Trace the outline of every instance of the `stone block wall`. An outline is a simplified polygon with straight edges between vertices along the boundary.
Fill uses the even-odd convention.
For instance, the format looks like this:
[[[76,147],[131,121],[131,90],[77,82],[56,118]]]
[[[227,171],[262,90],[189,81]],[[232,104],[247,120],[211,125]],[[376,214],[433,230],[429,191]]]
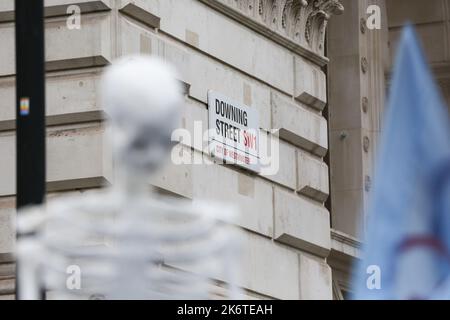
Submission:
[[[176,65],[185,88],[185,104],[180,125],[194,134],[196,120],[207,130],[207,91],[213,90],[256,109],[259,114],[261,131],[280,135],[280,169],[275,175],[260,175],[227,165],[186,164],[178,165],[170,163],[150,182],[161,190],[185,198],[232,202],[240,209],[243,245],[243,273],[241,283],[248,297],[284,299],[332,299],[331,270],[326,261],[331,245],[329,213],[324,204],[329,195],[328,168],[323,159],[328,149],[327,121],[321,113],[327,102],[326,76],[322,68],[329,62],[324,55],[324,33],[329,15],[343,10],[336,1],[316,1],[293,8],[293,1],[243,0],[104,0],[100,1],[76,0],[82,12],[80,29],[68,30],[66,9],[71,0],[46,0],[47,132],[47,191],[59,194],[102,187],[114,183],[111,153],[106,136],[105,115],[98,94],[99,78],[103,68],[116,58],[123,55],[139,53],[156,55]],[[14,73],[14,24],[11,16],[13,0],[3,0],[0,4],[0,123],[0,254],[9,257],[14,247],[14,230],[10,222],[14,221],[15,161],[14,106],[15,102]],[[0,295],[10,296],[13,289],[2,289],[11,287],[11,259],[0,260]],[[183,152],[192,157],[210,157],[190,141],[182,141],[174,152]]]

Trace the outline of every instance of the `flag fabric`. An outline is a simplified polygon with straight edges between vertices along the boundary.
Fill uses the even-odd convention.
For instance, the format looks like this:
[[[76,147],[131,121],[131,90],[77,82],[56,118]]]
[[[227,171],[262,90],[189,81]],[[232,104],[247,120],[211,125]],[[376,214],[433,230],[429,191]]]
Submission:
[[[365,226],[366,232],[361,258],[356,265],[353,280],[353,299],[450,299],[450,117],[426,61],[421,47],[412,26],[407,26],[403,31],[396,59],[388,106],[386,111],[368,215],[368,220]]]

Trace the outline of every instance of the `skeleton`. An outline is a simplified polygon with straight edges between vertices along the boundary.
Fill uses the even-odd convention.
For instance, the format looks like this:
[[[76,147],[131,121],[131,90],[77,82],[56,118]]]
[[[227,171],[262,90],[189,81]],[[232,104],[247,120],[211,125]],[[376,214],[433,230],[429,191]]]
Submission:
[[[40,291],[47,290],[49,298],[66,299],[205,299],[210,298],[218,283],[228,283],[228,298],[237,298],[239,291],[236,286],[238,242],[233,224],[237,210],[222,204],[194,202],[150,196],[148,179],[164,162],[172,146],[170,136],[177,123],[177,115],[183,100],[180,86],[175,73],[168,65],[154,58],[139,56],[124,57],[107,70],[102,82],[104,104],[110,116],[113,129],[112,142],[116,169],[114,187],[107,189],[49,201],[45,206],[28,208],[19,212],[17,224],[18,233],[19,289],[21,299],[38,299]]]

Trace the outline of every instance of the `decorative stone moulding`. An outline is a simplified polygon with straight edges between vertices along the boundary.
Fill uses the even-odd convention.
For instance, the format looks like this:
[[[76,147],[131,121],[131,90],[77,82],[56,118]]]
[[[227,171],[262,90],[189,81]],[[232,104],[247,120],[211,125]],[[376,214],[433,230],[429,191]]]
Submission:
[[[214,8],[269,37],[275,41],[299,51],[305,56],[313,60],[320,60],[324,55],[324,49],[325,35],[328,22],[332,15],[338,15],[343,13],[344,9],[343,5],[337,0],[199,0]],[[313,58],[314,54],[320,58]],[[295,46],[300,46],[303,50],[299,48]],[[314,61],[324,65],[319,61]]]
[[[367,113],[368,112],[369,102],[368,98],[367,97],[363,97],[362,100],[362,109],[364,113]]]
[[[370,141],[369,137],[365,136],[363,139],[363,146],[364,152],[368,153],[370,149]]]

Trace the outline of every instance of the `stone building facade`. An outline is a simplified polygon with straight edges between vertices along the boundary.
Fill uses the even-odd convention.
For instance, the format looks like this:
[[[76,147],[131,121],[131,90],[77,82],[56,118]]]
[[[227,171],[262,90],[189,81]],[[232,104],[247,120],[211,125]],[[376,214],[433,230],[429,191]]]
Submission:
[[[178,197],[232,202],[240,208],[244,239],[242,286],[248,299],[343,299],[349,290],[349,279],[352,260],[357,257],[360,244],[357,231],[370,191],[370,183],[386,85],[385,81],[390,69],[389,39],[392,48],[404,17],[397,11],[404,7],[415,17],[425,38],[435,45],[434,34],[447,35],[443,57],[436,52],[436,69],[449,98],[449,31],[450,1],[310,0],[46,0],[47,138],[47,181],[48,199],[70,193],[80,193],[114,183],[112,158],[106,137],[105,115],[98,94],[99,79],[103,68],[119,56],[136,53],[153,54],[173,63],[178,69],[185,91],[185,104],[180,125],[194,134],[194,120],[208,128],[207,92],[211,89],[258,111],[260,131],[280,136],[279,154],[280,166],[276,175],[264,175],[227,165],[176,165],[170,162],[152,183],[162,193]],[[15,140],[14,125],[15,85],[13,0],[2,0],[0,4],[0,208],[0,298],[14,298],[14,230],[12,224],[15,214]],[[366,7],[375,3],[382,8],[383,30],[366,30],[362,19],[367,18]],[[81,28],[69,29],[67,7],[75,2],[81,11]],[[208,156],[197,146],[183,141],[176,148],[191,155]],[[447,11],[430,9],[425,3],[440,3]],[[418,13],[425,8],[431,19],[426,21]]]
[[[369,200],[379,138],[382,129],[383,109],[389,93],[390,77],[402,28],[407,22],[413,24],[422,43],[426,56],[446,102],[450,108],[450,1],[446,0],[341,0],[345,10],[344,14],[331,19],[328,29],[328,48],[327,55],[330,60],[328,71],[328,105],[330,188],[329,208],[331,212],[332,238],[335,233],[344,235],[346,241],[360,239],[366,223],[366,213]],[[343,255],[332,248],[328,261],[333,270],[333,279],[338,297],[340,291],[348,291],[348,287],[352,255]],[[374,5],[378,6],[381,19],[380,29],[369,29],[366,22],[374,12],[370,7]]]

